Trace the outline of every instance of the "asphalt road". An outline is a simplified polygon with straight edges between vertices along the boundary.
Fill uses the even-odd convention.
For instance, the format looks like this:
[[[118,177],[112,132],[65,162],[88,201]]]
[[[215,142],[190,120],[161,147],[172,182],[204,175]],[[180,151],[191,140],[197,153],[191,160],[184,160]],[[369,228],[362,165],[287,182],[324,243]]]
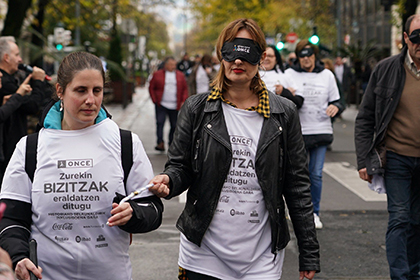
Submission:
[[[342,117],[334,123],[334,135],[335,139],[332,145],[332,150],[327,152],[323,178],[323,190],[320,216],[324,225],[323,229],[317,231],[321,250],[321,272],[314,277],[319,280],[389,279],[385,251],[385,236],[387,220],[386,203],[383,195],[378,195],[368,189],[367,184],[359,179],[355,168],[356,160],[353,141],[354,119],[358,110],[352,107],[345,110]],[[175,227],[176,220],[183,208],[183,203],[176,198],[171,200],[164,200],[165,208],[163,223],[159,229],[151,233],[134,235],[133,243],[130,248],[134,280],[177,280],[177,264],[179,240],[179,233]],[[133,102],[124,110],[120,104],[109,104],[107,107],[120,127],[129,129],[138,134],[152,163],[156,175],[163,170],[166,159],[166,154],[154,150],[155,142],[155,130],[154,107],[145,88],[137,88],[133,98]],[[299,279],[298,266],[298,249],[294,238],[287,247],[282,279]],[[165,129],[169,128],[168,122]]]

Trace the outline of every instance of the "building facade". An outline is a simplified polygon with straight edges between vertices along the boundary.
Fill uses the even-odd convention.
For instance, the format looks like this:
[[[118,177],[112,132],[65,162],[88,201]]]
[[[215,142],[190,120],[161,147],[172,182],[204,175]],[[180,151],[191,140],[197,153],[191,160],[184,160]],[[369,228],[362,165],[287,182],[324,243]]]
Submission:
[[[344,44],[351,45],[355,45],[359,43],[362,48],[371,43],[374,44],[375,48],[380,49],[386,55],[391,54],[392,23],[391,6],[385,5],[384,7],[384,0],[336,0],[337,18],[337,28],[338,32],[337,39],[337,45],[342,47]]]

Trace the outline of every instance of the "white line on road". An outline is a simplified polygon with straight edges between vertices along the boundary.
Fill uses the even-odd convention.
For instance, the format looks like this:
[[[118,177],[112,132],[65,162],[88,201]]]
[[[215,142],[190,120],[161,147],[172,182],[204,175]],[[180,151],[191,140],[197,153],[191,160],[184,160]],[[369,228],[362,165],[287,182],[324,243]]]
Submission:
[[[369,189],[367,182],[362,181],[359,177],[358,173],[355,167],[346,162],[327,162],[329,163],[324,163],[324,167],[323,171],[342,185],[351,191],[365,201],[386,201],[386,194],[379,194]]]

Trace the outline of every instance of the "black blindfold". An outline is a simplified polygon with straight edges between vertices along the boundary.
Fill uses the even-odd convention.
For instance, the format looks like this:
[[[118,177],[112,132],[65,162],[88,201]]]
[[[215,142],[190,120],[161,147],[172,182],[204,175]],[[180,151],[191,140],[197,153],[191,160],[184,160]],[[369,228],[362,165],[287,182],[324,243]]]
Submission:
[[[261,49],[253,40],[244,38],[236,38],[232,41],[224,43],[221,51],[222,57],[226,62],[231,62],[237,59],[244,60],[248,62],[253,65],[257,65],[260,60],[263,52]]]
[[[301,50],[298,54],[299,57],[301,58],[305,57],[309,57],[314,54],[314,50],[311,48],[305,48]]]
[[[410,37],[408,37],[411,42],[415,44],[420,44],[420,29],[417,29],[413,31],[412,32],[409,36]]]

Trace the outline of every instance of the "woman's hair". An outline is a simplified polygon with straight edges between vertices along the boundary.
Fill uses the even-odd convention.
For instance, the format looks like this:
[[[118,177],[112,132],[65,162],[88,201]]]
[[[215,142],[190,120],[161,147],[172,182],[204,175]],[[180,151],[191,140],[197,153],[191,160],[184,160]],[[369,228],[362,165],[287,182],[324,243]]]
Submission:
[[[67,85],[73,80],[75,75],[79,72],[87,69],[96,70],[100,72],[103,79],[104,87],[107,81],[106,74],[103,67],[101,59],[91,53],[78,51],[71,53],[64,58],[61,63],[58,70],[57,75],[57,82],[62,88],[64,93]]]
[[[310,41],[306,39],[298,42],[295,49],[295,52],[298,58],[299,56],[300,51],[306,47],[306,46],[310,46],[313,50],[316,57],[317,56],[319,52],[319,47],[309,42]]]
[[[273,49],[276,59],[276,67],[277,65],[279,70],[280,68],[281,72],[284,72],[284,67],[280,52],[277,50],[276,46],[272,45],[268,45],[267,48],[269,48]],[[277,72],[277,69],[276,70]]]
[[[324,63],[326,69],[328,69],[333,72],[334,72],[334,68],[335,69],[333,61],[329,58],[325,58],[323,59],[322,60],[323,64]]]
[[[240,30],[245,29],[249,32],[251,36],[254,41],[262,50],[266,50],[266,43],[264,34],[261,29],[255,21],[251,19],[242,18],[231,22],[223,29],[217,40],[216,47],[217,56],[220,62],[222,59],[221,50],[224,43],[227,42],[233,41]],[[229,81],[224,74],[226,70],[222,62],[219,71],[211,86],[218,88],[222,92],[227,91],[230,86]],[[259,74],[257,70],[256,76],[251,81],[250,89],[257,92],[263,88],[263,85]]]
[[[207,54],[204,54],[201,59],[200,63],[203,65],[210,65],[211,67],[212,63],[212,59],[211,55]]]

